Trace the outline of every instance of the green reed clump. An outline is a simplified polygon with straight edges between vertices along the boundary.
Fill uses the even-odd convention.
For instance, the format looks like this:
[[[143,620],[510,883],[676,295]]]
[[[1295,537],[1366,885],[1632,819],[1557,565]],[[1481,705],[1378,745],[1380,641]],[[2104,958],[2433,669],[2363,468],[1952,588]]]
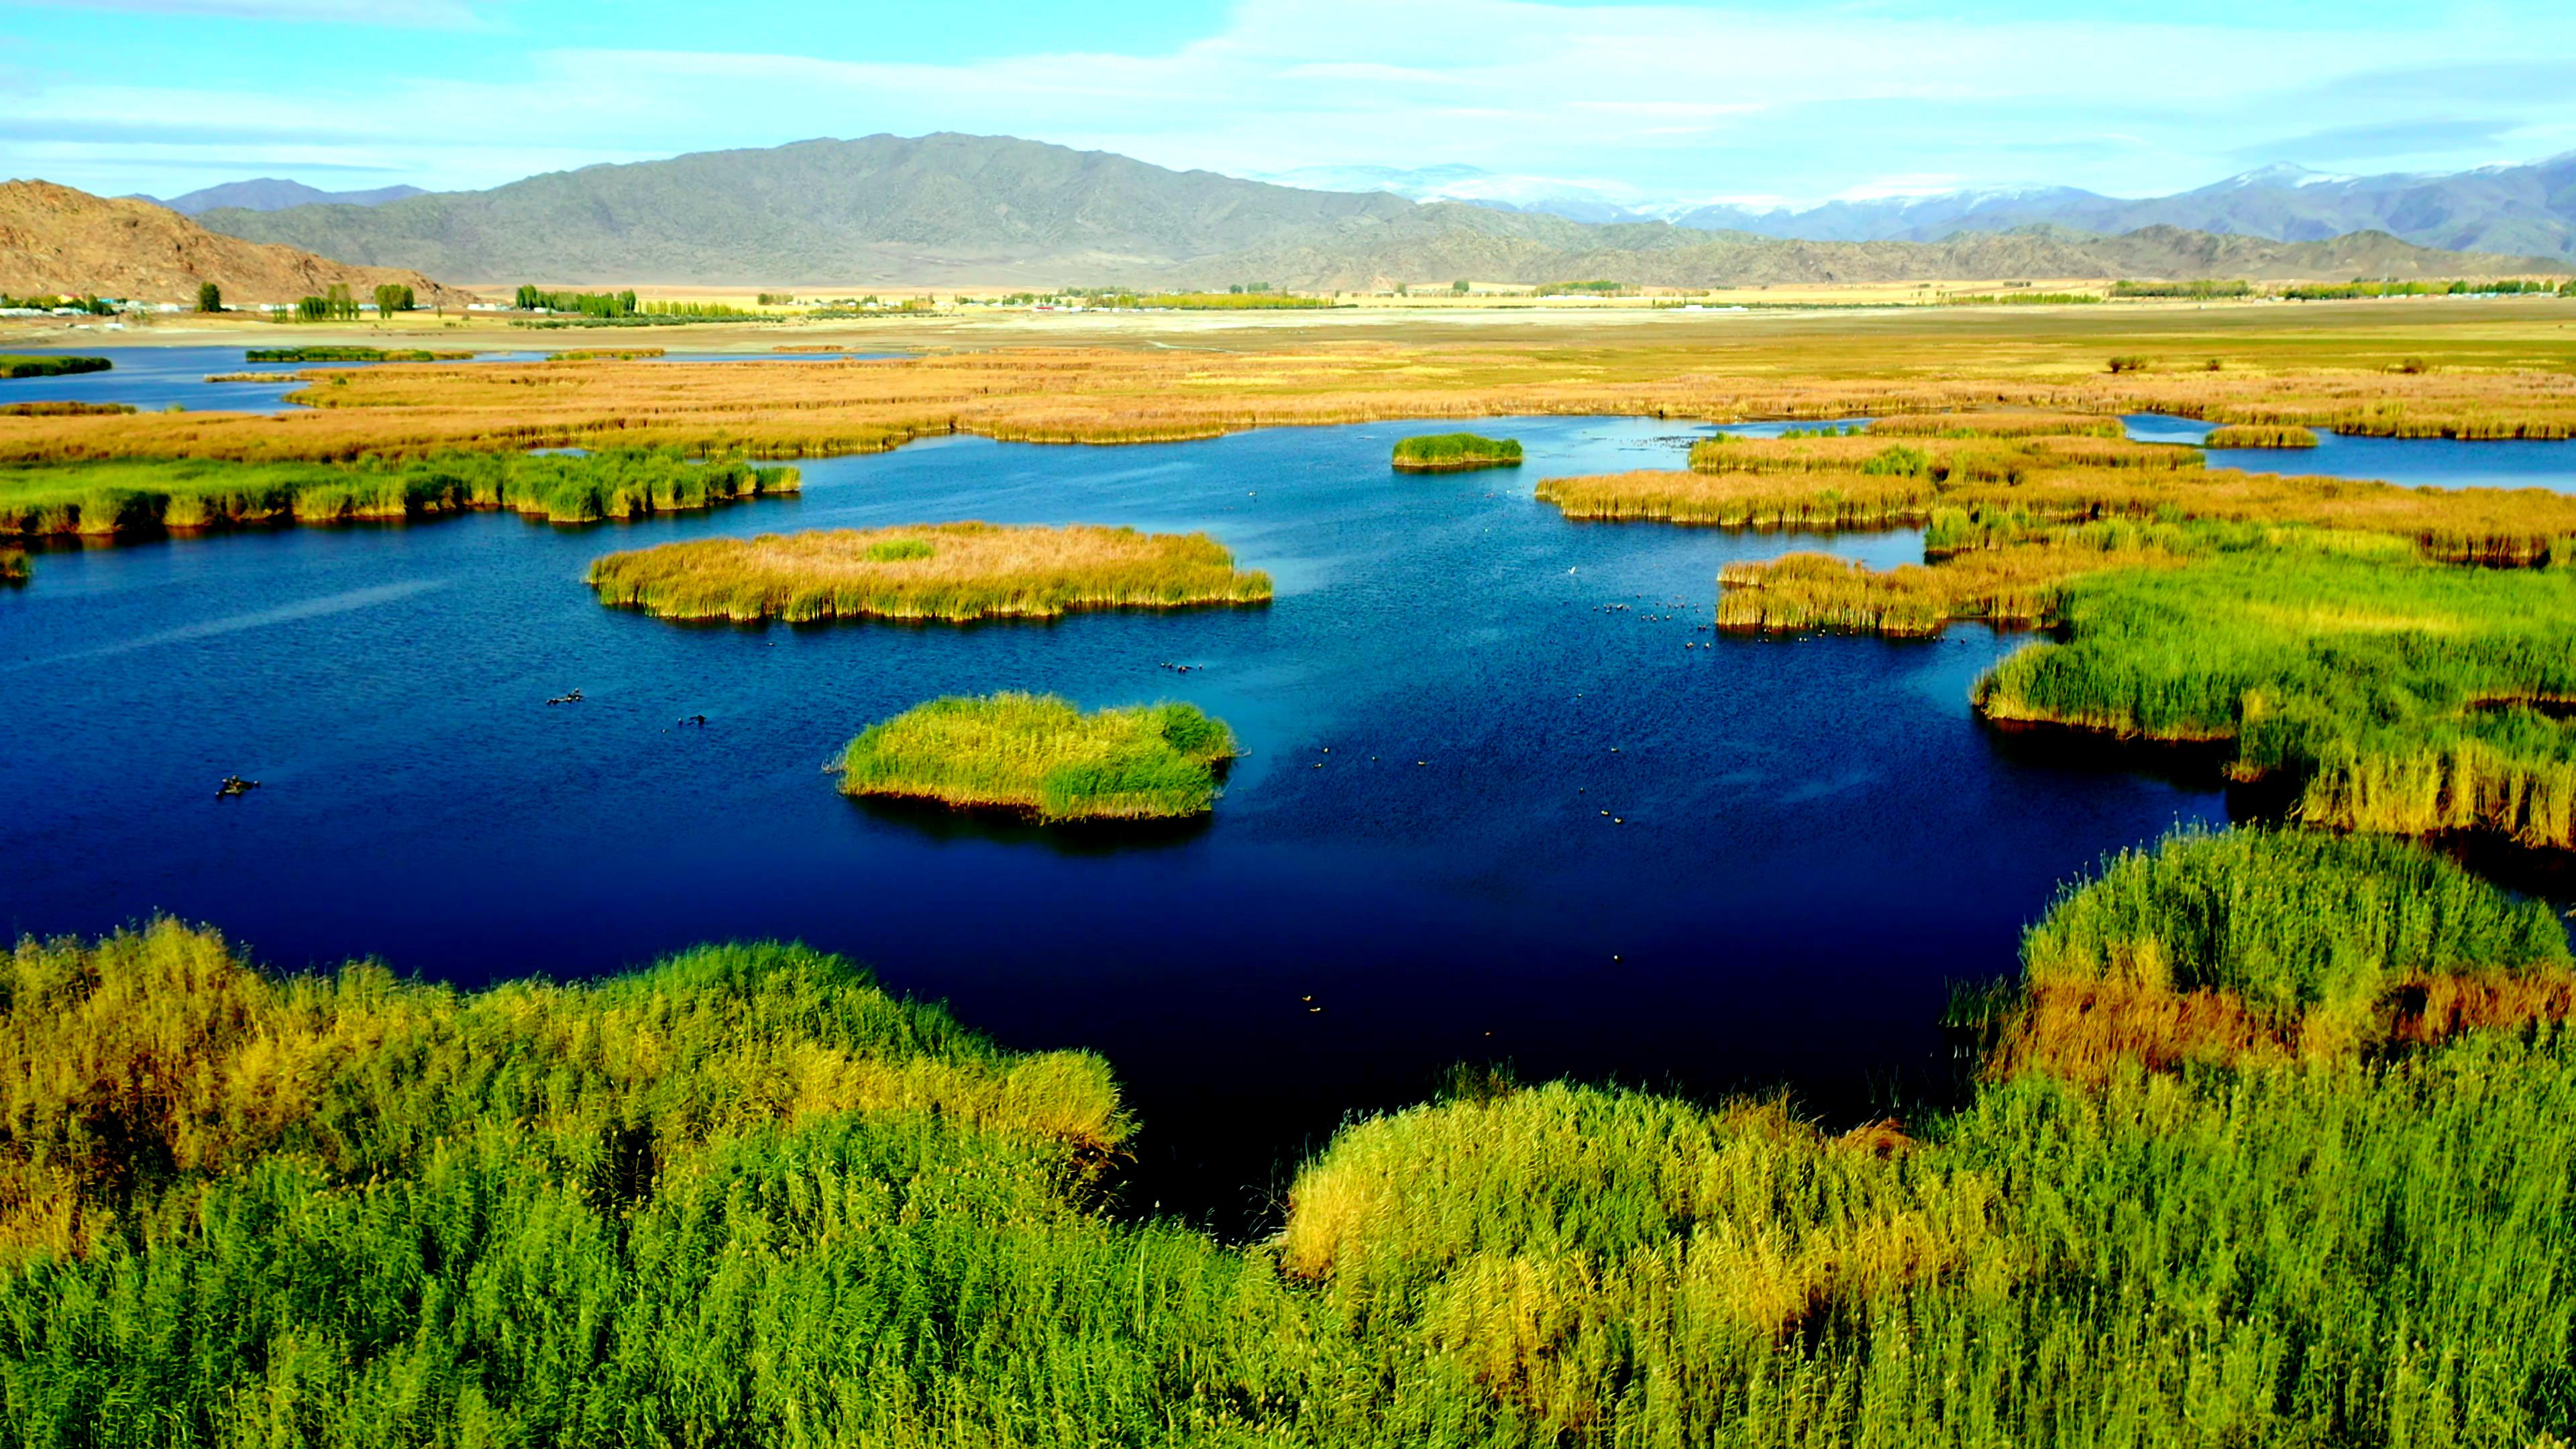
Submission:
[[[2260,529],[2263,547],[2218,547],[2186,569],[2108,572],[2069,583],[2058,611],[2063,642],[2035,645],[2004,661],[1978,685],[1978,705],[1993,719],[2060,723],[2148,738],[2236,741],[2239,778],[2285,775],[2300,788],[2297,815],[2314,826],[2397,834],[2488,829],[2533,846],[2576,847],[2576,726],[2545,711],[2576,696],[2576,576],[2561,570],[2472,570],[2423,561],[2394,539]]]
[[[2294,425],[2265,425],[2235,424],[2216,427],[2203,440],[2203,446],[2215,449],[2244,449],[2265,448],[2294,449],[2313,448],[2319,445],[2318,437],[2310,428]]]
[[[1181,818],[1209,812],[1219,791],[1219,772],[1238,752],[1230,729],[1188,704],[1172,703],[1084,712],[1058,696],[1005,694],[937,699],[870,727],[851,742],[843,756],[841,790],[849,795],[930,799],[956,807],[1025,810],[1043,822]]]
[[[31,569],[27,555],[22,549],[0,548],[0,583],[13,584],[24,584],[31,578]]]
[[[2125,427],[2119,418],[2088,414],[2024,411],[1937,414],[1908,414],[1879,419],[1867,425],[1866,432],[1872,436],[1947,439],[2019,439],[2053,437],[2125,438]]]
[[[166,458],[0,468],[0,536],[79,535],[116,538],[161,530],[410,518],[477,509],[508,509],[566,524],[697,508],[796,489],[797,470],[731,461],[697,462],[670,448],[572,455],[453,453],[351,464],[248,463]]]
[[[1468,433],[1413,436],[1399,441],[1393,449],[1392,466],[1401,471],[1456,471],[1481,468],[1519,466],[1523,460],[1523,447],[1517,440],[1488,438]]]
[[[1146,534],[1130,528],[1013,526],[965,522],[871,530],[824,530],[753,538],[697,540],[602,556],[587,577],[605,605],[637,608],[663,618],[802,621],[866,617],[962,622],[989,617],[1053,617],[1079,610],[1249,605],[1268,601],[1272,584],[1265,573],[1237,569],[1231,553],[1207,535]]]
[[[2176,834],[2151,851],[2129,850],[2110,858],[2093,879],[2067,887],[2023,940],[2026,979],[2033,987],[2109,981],[2163,991],[2225,991],[2276,1022],[2319,1008],[2334,1012],[2369,1009],[2393,985],[2434,975],[2490,977],[2572,965],[2566,935],[2546,904],[2515,898],[2439,855],[2407,842],[2310,832],[2244,829]]]
[[[58,355],[0,354],[0,380],[77,374],[110,370],[113,364],[111,359],[96,356]]]

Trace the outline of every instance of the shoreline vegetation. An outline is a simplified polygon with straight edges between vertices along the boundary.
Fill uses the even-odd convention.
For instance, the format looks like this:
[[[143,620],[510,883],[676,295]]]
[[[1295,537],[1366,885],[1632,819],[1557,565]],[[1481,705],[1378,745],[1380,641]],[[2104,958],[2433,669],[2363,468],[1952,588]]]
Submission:
[[[1183,819],[1209,813],[1219,792],[1221,771],[1240,752],[1228,727],[1189,704],[1167,703],[1084,713],[1061,697],[1006,692],[986,697],[942,697],[872,726],[851,741],[842,758],[840,790],[850,796],[934,801],[952,808],[1004,810],[1028,814],[1042,824]]]
[[[52,354],[0,354],[0,379],[17,379],[69,375],[112,370],[113,362],[108,358],[95,356]]]
[[[2503,335],[2443,318],[2364,329],[2267,313],[2230,321],[2193,313],[2092,325],[2094,308],[2046,330],[1969,309],[1922,309],[1928,314],[1819,332],[1802,325],[1732,339],[1725,367],[1711,370],[1709,350],[1644,327],[1590,334],[1561,346],[1512,337],[1464,349],[1414,341],[1280,339],[1222,355],[1176,349],[1009,346],[873,360],[779,356],[752,375],[729,361],[621,369],[541,359],[354,369],[294,393],[311,411],[281,416],[143,416],[118,427],[74,418],[0,424],[0,462],[148,456],[331,460],[465,448],[650,446],[784,459],[882,451],[921,437],[966,433],[1007,441],[1115,444],[1206,438],[1253,428],[1392,420],[1598,414],[1728,423],[1777,418],[1813,423],[1971,413],[2076,413],[2105,425],[2122,413],[2162,413],[2222,424],[2321,427],[2359,436],[2564,439],[2576,437],[2576,382],[2554,329],[2518,321]]]
[[[278,525],[407,520],[470,511],[505,509],[563,525],[629,518],[797,491],[796,469],[691,460],[672,450],[636,450],[590,454],[453,453],[406,461],[377,460],[357,465],[140,460],[39,467],[0,467],[0,538],[66,536],[125,539],[159,533]]]
[[[27,583],[31,577],[31,567],[25,550],[12,547],[0,547],[0,584],[18,585]]]
[[[1432,1443],[2093,1444],[2546,1442],[2576,1386],[2562,1263],[2576,1256],[2576,1046],[2565,1030],[2576,966],[2552,917],[2411,843],[2238,829],[2118,854],[2062,893],[2024,937],[2020,980],[1961,993],[1950,1022],[1983,1046],[1973,1093],[1954,1109],[1831,1133],[1770,1098],[1715,1101],[1474,1071],[1438,1101],[1347,1121],[1296,1170],[1272,1233],[1248,1245],[1113,1205],[1113,1164],[1136,1130],[1100,1057],[1005,1051],[841,958],[778,942],[701,947],[593,984],[432,987],[364,962],[327,973],[263,973],[214,932],[160,920],[98,940],[24,940],[0,959],[0,1057],[12,1123],[0,1159],[0,1409],[32,1439],[85,1443],[150,1401],[162,1442],[439,1442],[577,1442],[597,1425],[701,1446],[1040,1443],[1260,1443],[1323,1449]]]
[[[1239,570],[1230,552],[1207,535],[1146,534],[1131,528],[1014,526],[962,522],[678,542],[602,556],[586,576],[604,604],[637,609],[665,620],[800,621],[859,617],[956,623],[988,618],[1053,618],[1075,611],[1239,606],[1267,603],[1273,589],[1266,573]]]
[[[57,400],[0,404],[0,417],[62,417],[127,416],[138,412],[136,405],[125,403],[105,403]]]
[[[2576,497],[2542,490],[2444,490],[2207,469],[2196,451],[2015,428],[2002,446],[1984,426],[1915,425],[1922,446],[1850,437],[1709,440],[1694,447],[1691,471],[1543,480],[1536,493],[1574,517],[1813,530],[1923,528],[1926,563],[1881,571],[1811,552],[1724,567],[1716,623],[1723,632],[1847,631],[1922,638],[1961,620],[2051,632],[1989,670],[1974,690],[1978,713],[1999,724],[2061,726],[2118,737],[2232,745],[2231,777],[2284,786],[2293,819],[2318,829],[2412,836],[2484,831],[2535,849],[2576,850],[2576,648]]]
[[[1459,433],[1413,436],[1399,441],[1393,449],[1392,468],[1408,472],[1442,472],[1520,466],[1523,460],[1522,445],[1516,440],[1487,438],[1471,433]]]
[[[2202,447],[2216,449],[2251,449],[2255,448],[2304,449],[2320,446],[2317,436],[2311,429],[2294,425],[2262,425],[2234,424],[2215,428],[2203,438]]]
[[[472,359],[477,354],[469,350],[438,350],[411,348],[386,348],[364,345],[310,345],[246,348],[244,356],[245,363],[406,362],[458,361]]]

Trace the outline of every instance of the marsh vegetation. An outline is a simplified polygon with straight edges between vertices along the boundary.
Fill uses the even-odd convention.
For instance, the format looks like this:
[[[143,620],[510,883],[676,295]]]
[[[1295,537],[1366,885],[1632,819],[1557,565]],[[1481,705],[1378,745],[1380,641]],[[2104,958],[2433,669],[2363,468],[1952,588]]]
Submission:
[[[39,1439],[90,1443],[152,1401],[148,1443],[578,1441],[593,1427],[699,1445],[1045,1443],[1265,1442],[1298,1446],[1623,1443],[2433,1443],[2538,1442],[2564,1423],[2576,1312],[2554,1267],[2576,1251],[2562,1196],[2576,1166],[2576,1055],[2564,1035],[2568,950],[2548,915],[2401,843],[2258,832],[2177,838],[2070,888],[2029,933],[2022,982],[1985,996],[1986,1077],[1956,1112],[1829,1134],[1772,1100],[1718,1102],[1473,1072],[1444,1100],[1347,1124],[1294,1176],[1275,1237],[1238,1248],[1156,1217],[1106,1210],[1103,1176],[1134,1129],[1099,1058],[997,1051],[932,1007],[891,999],[848,961],[785,944],[705,947],[597,985],[511,984],[472,994],[409,983],[373,964],[285,977],[256,972],[214,934],[160,922],[98,941],[26,941],[0,963],[0,1047],[13,1129],[0,1143],[0,1407]]]
[[[2216,449],[2242,449],[2265,448],[2296,449],[2318,447],[2318,438],[2311,429],[2294,425],[2256,425],[2239,424],[2217,427],[2204,437],[2203,446]]]
[[[14,379],[78,374],[110,370],[114,366],[111,359],[93,356],[42,354],[0,354],[0,379]]]
[[[1460,471],[1496,467],[1516,467],[1522,463],[1522,446],[1517,440],[1488,438],[1464,432],[1410,437],[1400,440],[1393,449],[1392,465],[1397,471],[1424,472]]]
[[[593,563],[587,579],[606,605],[636,608],[663,618],[802,621],[860,617],[957,622],[993,617],[1048,618],[1082,610],[1178,608],[1256,604],[1269,600],[1272,586],[1266,573],[1238,569],[1230,552],[1206,534],[1147,534],[1131,528],[1010,526],[962,522],[864,530],[830,530],[742,539],[693,540],[604,556]]]
[[[1208,813],[1219,791],[1219,773],[1239,752],[1229,728],[1188,704],[1172,703],[1084,712],[1060,697],[1004,693],[937,699],[870,727],[847,746],[841,765],[841,791],[852,796],[930,800],[952,807],[1026,812],[1042,823],[1179,819]]]
[[[374,460],[359,464],[143,460],[0,468],[0,536],[130,537],[159,531],[414,518],[471,510],[505,509],[559,523],[581,523],[690,509],[797,489],[795,469],[693,461],[671,450],[637,450],[572,456],[511,453],[446,453],[413,460]]]

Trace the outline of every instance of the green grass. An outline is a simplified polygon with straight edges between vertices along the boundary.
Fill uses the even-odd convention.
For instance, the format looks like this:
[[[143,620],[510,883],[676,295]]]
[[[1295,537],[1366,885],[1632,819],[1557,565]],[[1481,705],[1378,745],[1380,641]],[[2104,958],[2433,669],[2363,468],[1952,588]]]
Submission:
[[[2226,991],[2275,1024],[2320,1009],[2335,1013],[2368,1010],[2397,984],[2434,975],[2488,977],[2571,966],[2567,937],[2546,904],[2513,897],[2425,849],[2397,841],[2306,832],[2240,830],[2179,834],[2152,851],[2126,851],[2110,859],[2094,878],[2068,888],[2024,938],[2025,977],[2034,986],[2113,981],[2158,991]]]
[[[743,539],[704,539],[606,555],[594,562],[587,577],[603,603],[676,619],[787,620],[870,617],[950,622],[996,617],[1048,618],[1082,610],[1178,608],[1257,604],[1271,598],[1268,575],[1238,569],[1230,552],[1207,535],[1146,534],[1130,528],[1014,526],[962,522],[867,530],[825,530]]]
[[[1988,1079],[1956,1113],[1831,1136],[1770,1101],[1721,1103],[1466,1072],[1449,1100],[1348,1123],[1294,1177],[1277,1237],[1240,1247],[1108,1204],[1101,1189],[1132,1128],[1097,1057],[1001,1052],[933,1007],[892,999],[850,962],[790,944],[705,947],[594,985],[510,984],[471,994],[403,981],[375,964],[279,977],[253,971],[212,934],[161,922],[99,941],[22,942],[0,968],[0,1412],[18,1442],[53,1445],[834,1445],[1735,1446],[2400,1446],[2548,1444],[2576,1421],[2576,1044],[2552,1022],[2458,1032],[2372,1053]],[[2171,986],[2310,1014],[2394,982],[2565,973],[2567,949],[2545,913],[2394,842],[2265,833],[2179,837],[2063,894],[2025,943],[2033,986],[2103,985],[2154,944]]]
[[[677,511],[796,489],[794,468],[693,462],[671,449],[587,454],[452,453],[351,465],[145,460],[0,468],[0,537],[56,535],[119,537],[165,530],[411,518],[480,509],[507,509],[565,524]]]
[[[2576,569],[2478,570],[2423,561],[2399,540],[2304,530],[2223,530],[2250,546],[2216,548],[2183,569],[2111,571],[2067,583],[2057,607],[2063,642],[2034,645],[2004,661],[1977,686],[1978,705],[1992,719],[2056,723],[2158,739],[2235,741],[2238,777],[2284,776],[2298,787],[2297,816],[2313,826],[2410,835],[2484,829],[2532,846],[2576,848],[2576,726],[2541,709],[2576,697]]]
[[[1218,773],[1238,752],[1230,730],[1189,704],[1172,703],[1083,713],[1061,697],[1003,693],[979,698],[950,697],[932,701],[868,728],[849,744],[842,759],[841,790],[849,795],[925,799],[963,808],[995,808],[1029,812],[1042,822],[1171,819],[1206,814],[1219,794]]]
[[[113,364],[111,359],[96,356],[0,354],[0,380],[75,374],[110,370]]]
[[[1457,471],[1482,468],[1519,466],[1524,458],[1521,444],[1516,440],[1487,438],[1467,433],[1413,436],[1397,442],[1392,454],[1392,466],[1401,471]]]

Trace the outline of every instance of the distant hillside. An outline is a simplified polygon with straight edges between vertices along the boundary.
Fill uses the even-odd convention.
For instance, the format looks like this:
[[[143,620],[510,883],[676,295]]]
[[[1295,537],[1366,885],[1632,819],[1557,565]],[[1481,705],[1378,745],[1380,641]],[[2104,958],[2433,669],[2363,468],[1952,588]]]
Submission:
[[[1270,179],[1347,191],[1386,191],[1420,200],[1449,199],[1593,222],[1662,220],[1693,229],[1743,231],[1776,238],[1825,241],[1942,240],[1964,230],[2007,231],[2038,224],[2111,235],[2157,225],[2291,241],[2326,240],[2353,232],[2384,231],[2422,246],[2576,260],[2576,152],[2541,162],[2453,173],[2339,177],[2288,165],[2265,166],[2195,190],[2162,197],[2123,199],[2065,186],[1987,188],[1790,207],[1640,201],[1631,188],[1490,173],[1469,166],[1436,166],[1407,171],[1367,167],[1315,168]]]
[[[232,208],[254,211],[273,211],[301,205],[324,204],[374,205],[428,193],[421,188],[404,184],[368,190],[329,192],[287,179],[260,178],[208,186],[167,200],[139,194],[129,198],[153,203],[184,215],[194,216],[210,210]]]
[[[350,266],[288,247],[254,243],[209,232],[194,222],[153,204],[122,198],[103,198],[43,181],[0,182],[0,293],[91,295],[150,301],[194,302],[200,282],[215,281],[228,303],[290,302],[342,282],[363,299],[378,283],[409,285],[419,305],[463,304],[468,298],[410,269]]]
[[[2153,228],[2110,239],[2057,228],[1967,235],[1935,244],[1789,241],[1652,222],[1591,225],[1548,214],[1450,202],[1419,204],[1388,193],[1306,191],[1020,140],[947,135],[809,142],[543,175],[484,192],[428,194],[373,207],[307,206],[272,212],[217,210],[201,218],[212,229],[366,263],[407,266],[484,283],[654,282],[759,285],[980,282],[1218,285],[1259,280],[1302,289],[1363,288],[1395,281],[1531,282],[1598,277],[1651,285],[2078,276],[2327,278],[2515,273],[2548,268],[2525,258],[2436,254],[2377,233],[2295,246]]]

